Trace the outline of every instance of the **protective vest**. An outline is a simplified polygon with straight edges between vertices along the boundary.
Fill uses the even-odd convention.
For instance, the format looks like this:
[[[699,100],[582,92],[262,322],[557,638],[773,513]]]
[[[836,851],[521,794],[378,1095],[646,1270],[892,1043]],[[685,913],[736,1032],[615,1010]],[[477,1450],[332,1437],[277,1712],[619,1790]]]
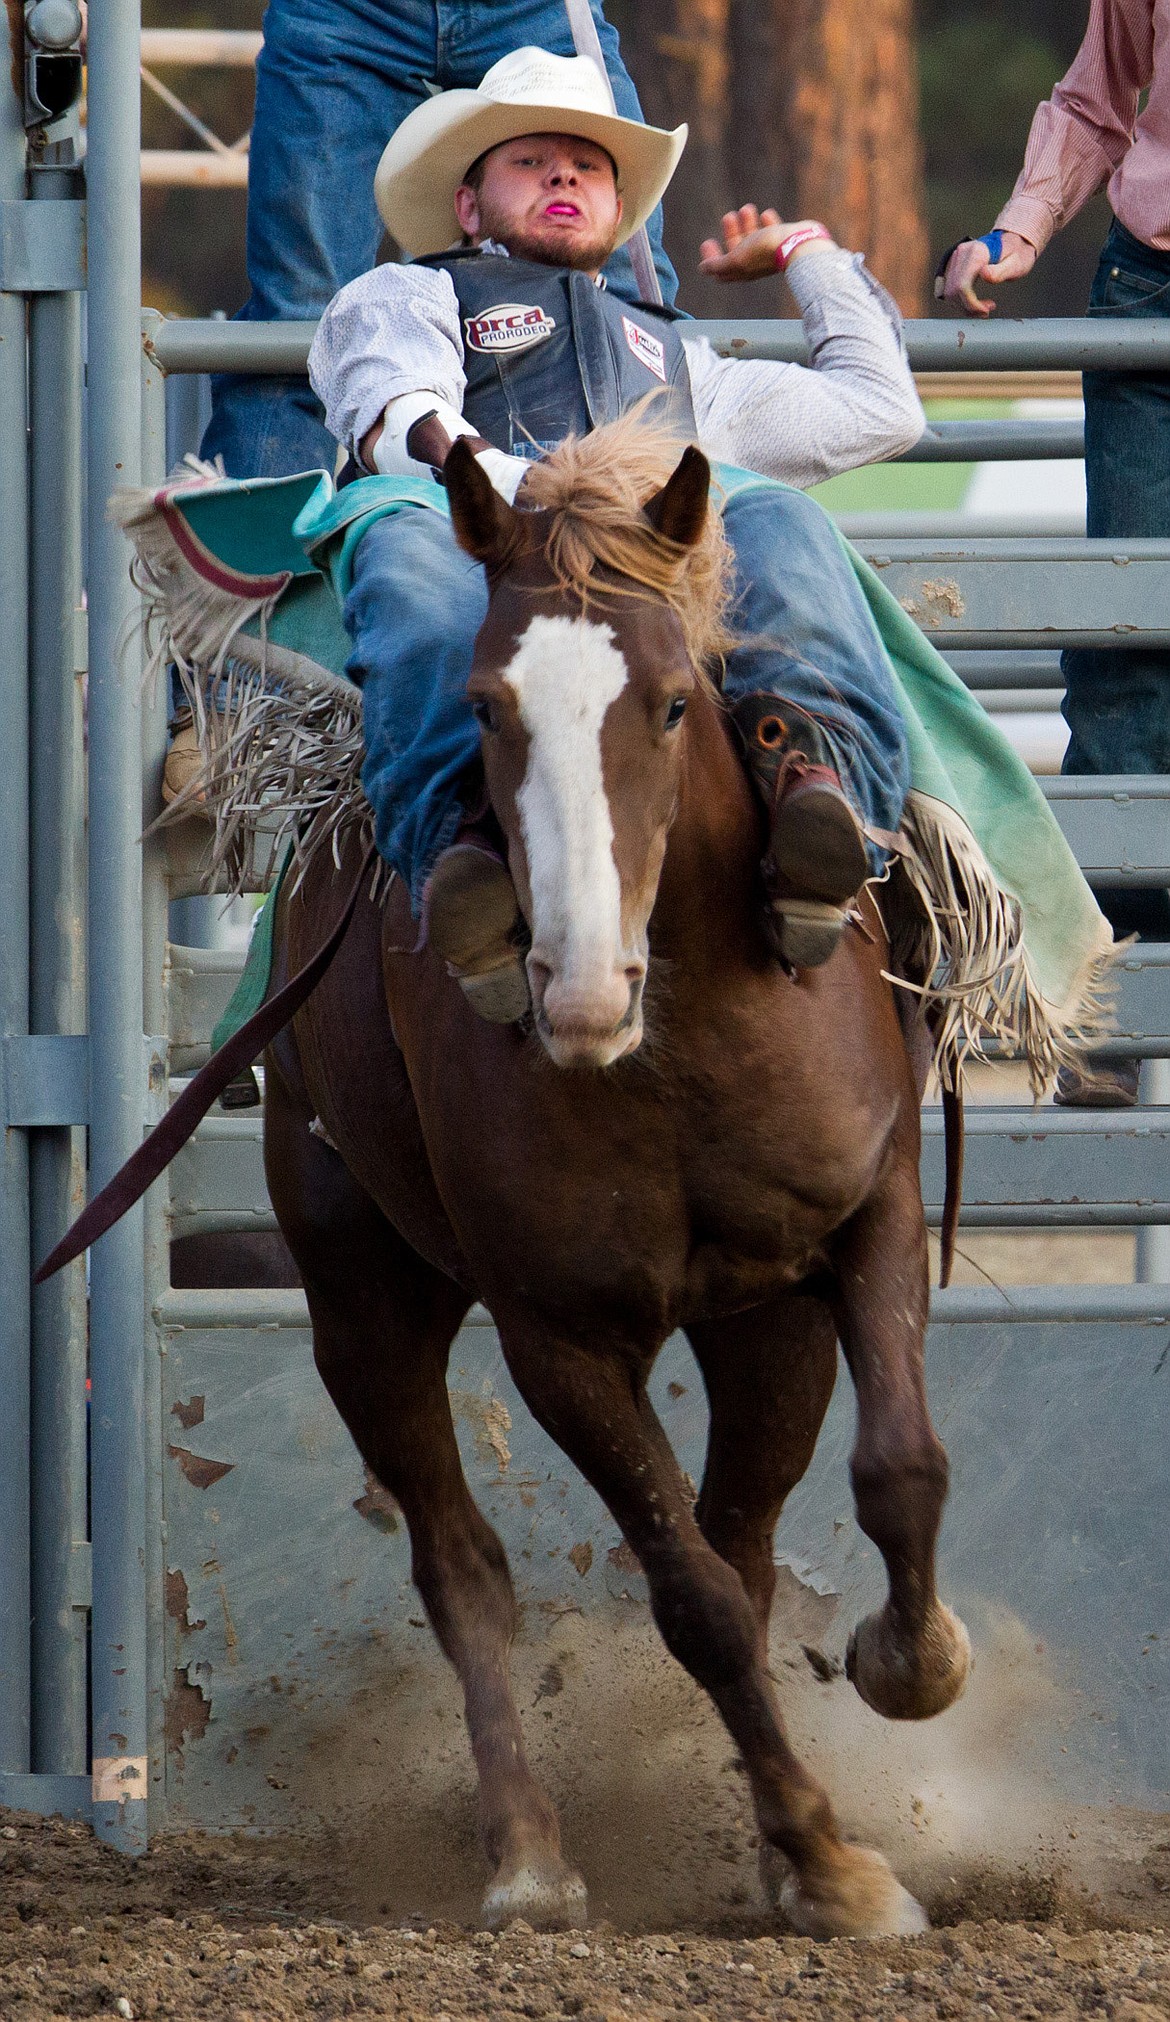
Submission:
[[[424,257],[419,263],[448,272],[458,298],[467,385],[462,412],[488,443],[512,454],[536,458],[572,433],[584,433],[620,417],[638,400],[655,389],[663,395],[651,411],[654,418],[693,438],[696,431],[684,350],[678,329],[681,313],[665,307],[628,303],[607,293],[583,273],[471,249]]]

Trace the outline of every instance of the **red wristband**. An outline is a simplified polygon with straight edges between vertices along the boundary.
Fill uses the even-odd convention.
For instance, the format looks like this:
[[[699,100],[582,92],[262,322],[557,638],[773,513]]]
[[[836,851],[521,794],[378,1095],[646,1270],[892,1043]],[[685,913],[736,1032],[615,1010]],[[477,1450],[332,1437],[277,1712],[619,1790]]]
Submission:
[[[798,248],[808,243],[819,240],[832,242],[832,235],[824,225],[817,223],[809,223],[799,227],[783,239],[775,253],[775,266],[781,273],[785,272],[793,254]]]

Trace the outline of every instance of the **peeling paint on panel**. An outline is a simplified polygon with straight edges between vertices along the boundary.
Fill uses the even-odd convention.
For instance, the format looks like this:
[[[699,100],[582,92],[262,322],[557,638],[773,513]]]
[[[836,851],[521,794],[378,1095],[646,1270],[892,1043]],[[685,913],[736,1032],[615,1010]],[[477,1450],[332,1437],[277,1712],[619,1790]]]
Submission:
[[[221,1581],[218,1590],[224,1618],[225,1642],[229,1664],[233,1666],[238,1663],[238,1636],[228,1603],[225,1583]]]
[[[507,1472],[512,1456],[507,1437],[512,1428],[511,1414],[501,1399],[493,1396],[485,1398],[467,1390],[453,1390],[449,1393],[452,1412],[456,1418],[462,1417],[473,1427],[477,1452],[485,1462],[494,1459],[501,1473]]]
[[[176,1416],[184,1430],[190,1430],[202,1423],[205,1415],[205,1395],[193,1395],[188,1401],[178,1400],[171,1405],[171,1415]]]
[[[166,1698],[164,1728],[167,1747],[180,1755],[187,1740],[201,1740],[206,1733],[211,1717],[212,1701],[199,1682],[199,1674],[211,1676],[211,1665],[201,1664],[174,1669],[172,1690]]]
[[[179,1626],[180,1634],[206,1628],[205,1619],[193,1619],[190,1612],[189,1592],[187,1580],[181,1569],[168,1569],[164,1576],[164,1588],[166,1612]]]
[[[966,616],[966,604],[956,579],[931,579],[923,582],[920,587],[920,597],[908,596],[898,599],[902,607],[914,621],[928,628],[945,617],[956,621]]]
[[[932,613],[944,614],[956,621],[965,615],[966,607],[958,582],[954,579],[925,580],[922,585],[922,593]]]
[[[592,1544],[587,1540],[575,1544],[569,1551],[567,1555],[578,1574],[583,1578],[588,1574],[592,1566],[594,1554]]]
[[[186,1479],[199,1489],[207,1489],[232,1471],[235,1464],[223,1462],[199,1456],[184,1448],[169,1443],[167,1449],[168,1455],[177,1461]]]
[[[146,1792],[147,1760],[146,1756],[131,1758],[119,1755],[112,1757],[94,1757],[92,1772],[92,1796],[95,1803],[120,1803],[129,1798],[144,1797]]]

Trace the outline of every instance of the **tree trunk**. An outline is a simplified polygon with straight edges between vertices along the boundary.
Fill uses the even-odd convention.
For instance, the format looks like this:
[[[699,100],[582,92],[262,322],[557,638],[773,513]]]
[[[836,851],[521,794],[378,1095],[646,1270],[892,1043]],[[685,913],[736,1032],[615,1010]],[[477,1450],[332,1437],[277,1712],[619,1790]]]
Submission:
[[[783,217],[822,219],[845,246],[864,252],[872,270],[910,315],[923,313],[928,243],[921,207],[922,162],[912,0],[734,0],[730,0],[731,120],[739,159],[751,175],[758,162]]]
[[[749,298],[695,275],[698,241],[716,230],[722,212],[746,200],[775,205],[785,218],[820,217],[848,247],[864,252],[871,267],[908,313],[922,313],[928,251],[921,204],[922,167],[912,0],[655,0],[609,1],[648,120],[668,127],[687,119],[692,135],[667,200],[667,243],[680,275],[683,302],[697,314],[749,314]],[[762,299],[750,313],[768,313]]]
[[[729,94],[729,13],[734,0],[633,0],[632,6],[608,5],[605,11],[619,28],[625,60],[638,88],[645,117],[650,123],[669,128],[688,123],[689,139],[666,199],[666,244],[679,276],[681,301],[693,314],[724,315],[734,313],[729,292],[696,271],[700,240],[715,233],[729,202],[725,147]]]

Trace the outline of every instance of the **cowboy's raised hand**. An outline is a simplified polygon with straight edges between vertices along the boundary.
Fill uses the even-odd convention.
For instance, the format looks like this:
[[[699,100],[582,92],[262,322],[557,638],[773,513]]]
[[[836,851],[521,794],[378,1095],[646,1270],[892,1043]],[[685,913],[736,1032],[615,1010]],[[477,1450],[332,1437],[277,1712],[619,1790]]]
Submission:
[[[958,300],[969,313],[985,317],[991,314],[996,306],[994,300],[980,297],[975,291],[976,282],[983,280],[996,284],[1022,278],[1031,271],[1038,257],[1037,249],[1027,239],[1009,230],[1003,230],[1000,261],[993,262],[987,245],[981,240],[966,240],[956,247],[948,262],[942,291],[944,299]]]
[[[755,205],[748,204],[725,214],[721,222],[723,244],[714,238],[703,241],[700,250],[700,269],[723,282],[735,282],[763,278],[776,272],[776,253],[784,239],[795,227],[783,223],[775,209],[767,208],[760,213]]]

